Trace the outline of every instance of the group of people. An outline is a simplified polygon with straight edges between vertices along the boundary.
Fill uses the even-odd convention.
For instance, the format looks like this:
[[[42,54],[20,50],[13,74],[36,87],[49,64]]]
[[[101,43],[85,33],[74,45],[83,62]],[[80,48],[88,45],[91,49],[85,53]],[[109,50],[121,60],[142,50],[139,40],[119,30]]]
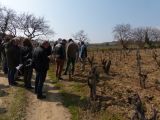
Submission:
[[[63,80],[62,75],[63,68],[65,63],[66,63],[66,69],[65,67],[64,75],[68,74],[69,69],[71,70],[71,74],[74,75],[75,66],[76,60],[80,60],[82,64],[81,66],[82,70],[84,70],[85,62],[85,60],[87,56],[87,47],[84,42],[77,43],[70,39],[68,41],[64,39],[59,39],[55,42],[53,46],[47,41],[42,41],[37,47],[33,46],[31,40],[27,38],[22,39],[18,37],[13,38],[9,37],[6,37],[2,40],[0,40],[0,60],[2,64],[2,69],[5,75],[6,73],[8,77],[8,84],[11,86],[16,86],[17,84],[16,80],[19,75],[19,74],[23,76],[24,80],[24,87],[27,89],[34,89],[38,99],[42,99],[47,97],[46,96],[42,94],[43,84],[44,84],[49,66],[50,59],[53,57],[55,59],[56,63],[56,78],[59,80]],[[36,75],[35,84],[35,88],[33,88],[31,82],[33,71],[34,68]]]
[[[56,70],[56,76],[58,80],[63,80],[63,78],[61,76],[64,64],[65,63],[66,63],[66,67],[64,73],[64,75],[67,75],[69,70],[70,74],[74,75],[75,68],[75,64],[78,59],[81,63],[81,70],[84,70],[86,57],[87,57],[87,47],[84,43],[83,41],[79,43],[78,44],[71,39],[68,40],[68,42],[64,39],[62,40],[57,40],[59,41],[55,44],[54,48],[55,52],[54,51],[57,65]]]

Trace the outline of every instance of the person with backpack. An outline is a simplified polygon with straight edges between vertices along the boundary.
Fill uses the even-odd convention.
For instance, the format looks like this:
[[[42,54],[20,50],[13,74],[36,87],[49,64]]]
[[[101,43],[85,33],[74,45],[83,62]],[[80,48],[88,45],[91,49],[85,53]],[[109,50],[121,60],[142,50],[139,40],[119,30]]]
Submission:
[[[57,67],[56,68],[56,78],[59,80],[63,80],[63,77],[62,79],[61,75],[63,68],[66,57],[65,50],[66,40],[64,39],[60,41],[59,42],[55,47],[55,54]]]
[[[87,56],[87,47],[83,41],[82,40],[80,47],[79,53],[79,57],[81,64],[81,70],[84,71],[85,69],[85,64]]]
[[[72,64],[71,73],[73,75],[74,75],[75,65],[76,60],[78,59],[78,55],[79,51],[78,46],[72,39],[69,39],[66,49],[67,64],[64,74],[65,75],[67,75],[68,70],[71,64]]]

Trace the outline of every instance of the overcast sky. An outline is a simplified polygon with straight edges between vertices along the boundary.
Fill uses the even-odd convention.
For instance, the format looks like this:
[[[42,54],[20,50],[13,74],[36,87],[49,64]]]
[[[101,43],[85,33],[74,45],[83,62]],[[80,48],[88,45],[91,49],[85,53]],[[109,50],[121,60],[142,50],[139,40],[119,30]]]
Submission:
[[[15,10],[19,13],[23,12],[27,12],[32,13],[37,16],[44,16],[47,21],[48,19],[50,25],[56,33],[54,40],[60,37],[68,39],[75,33],[83,29],[87,33],[89,38],[90,38],[90,42],[95,42],[97,43],[102,42],[113,41],[113,36],[112,31],[115,25],[124,23],[125,24],[130,24],[134,27],[141,26],[147,26],[160,27],[160,0],[0,0],[1,5],[11,8]]]

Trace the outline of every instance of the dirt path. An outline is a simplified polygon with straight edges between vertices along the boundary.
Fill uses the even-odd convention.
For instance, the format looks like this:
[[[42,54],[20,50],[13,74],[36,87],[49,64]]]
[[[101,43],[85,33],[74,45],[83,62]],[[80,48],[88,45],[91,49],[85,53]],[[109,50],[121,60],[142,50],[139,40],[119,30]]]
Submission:
[[[60,95],[59,91],[54,86],[48,79],[45,83],[44,88],[45,93],[43,94],[46,94],[47,98],[43,100],[38,100],[36,96],[33,91],[35,90],[29,91],[27,91],[28,100],[28,105],[26,107],[26,115],[25,119],[28,120],[70,120],[71,116],[67,108],[64,107],[61,102],[62,101]],[[8,85],[8,81],[6,77],[0,71],[0,89],[6,89],[7,87],[7,92],[10,87]],[[2,98],[0,98],[0,107],[5,107],[2,101]],[[17,88],[15,87],[14,87],[15,89]]]
[[[0,75],[0,90],[3,90],[5,86],[6,88],[8,86],[8,82],[6,78],[1,75],[1,72]],[[4,106],[3,105],[2,99],[0,97],[0,107]]]
[[[58,92],[58,90],[48,81],[50,80],[47,80],[44,86],[44,90],[47,97],[46,99],[42,100],[38,100],[33,92],[28,92],[28,97],[29,95],[28,102],[27,111],[26,120],[70,120],[71,116],[67,109],[62,105],[60,95]]]

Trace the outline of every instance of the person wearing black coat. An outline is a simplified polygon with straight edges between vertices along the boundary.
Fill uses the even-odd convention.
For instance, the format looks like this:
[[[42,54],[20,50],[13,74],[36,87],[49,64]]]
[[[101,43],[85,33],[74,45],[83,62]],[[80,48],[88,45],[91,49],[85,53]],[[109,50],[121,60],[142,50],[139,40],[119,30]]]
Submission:
[[[7,50],[6,53],[7,58],[8,72],[8,77],[9,85],[16,85],[17,83],[15,81],[16,67],[19,66],[20,62],[21,64],[21,50],[19,46],[17,45],[16,40],[17,39],[12,39],[8,44]]]
[[[33,47],[31,41],[29,39],[25,39],[23,42],[22,53],[22,60],[23,68],[24,72],[23,70],[24,74],[24,79],[25,87],[28,89],[32,89],[33,87],[31,85],[32,71],[33,73],[32,61]]]
[[[49,46],[49,42],[47,41],[43,41],[43,42],[39,47],[35,48],[34,52],[33,53],[33,65],[35,69],[36,73],[35,88],[35,93],[37,94],[37,98],[40,99],[46,98],[46,96],[42,95],[42,91],[44,82],[46,77],[47,71],[49,68],[49,61],[50,61],[48,57],[48,55],[49,55],[47,50]]]

